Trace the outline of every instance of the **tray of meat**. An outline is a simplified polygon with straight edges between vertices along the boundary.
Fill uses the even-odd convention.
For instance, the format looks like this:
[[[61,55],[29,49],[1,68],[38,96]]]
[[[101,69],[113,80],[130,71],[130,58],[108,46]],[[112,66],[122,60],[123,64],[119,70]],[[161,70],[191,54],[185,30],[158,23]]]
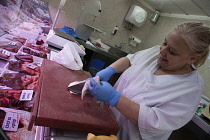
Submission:
[[[25,62],[29,62],[32,63],[32,62],[36,63],[40,65],[43,61],[43,58],[32,55],[19,51],[18,53],[14,55],[14,57],[16,60],[20,60]]]
[[[5,35],[0,37],[0,41],[5,41],[14,42],[18,42],[22,44],[23,45],[26,43],[27,39],[25,38],[19,37],[9,34],[5,34]]]
[[[24,48],[23,46],[20,50],[25,53],[29,54],[42,58],[49,59],[49,54],[43,52],[37,51],[39,50],[35,50],[31,48],[29,48],[24,46]]]
[[[5,68],[9,70],[14,71],[21,73],[24,73],[30,75],[39,75],[40,73],[40,68],[39,64],[35,63],[23,62],[25,61],[17,60],[10,60],[8,64],[7,64]]]
[[[0,59],[8,61],[14,58],[14,54],[6,50],[2,49],[0,49]]]
[[[5,86],[4,89],[8,89],[21,90],[32,90],[36,91],[37,87],[38,79],[39,79],[39,75],[31,76],[24,73],[17,73],[9,71],[4,71],[4,74],[3,72],[0,78],[0,86]]]
[[[22,92],[22,90],[18,90],[6,89],[0,89],[0,107],[13,108],[13,109],[22,110],[28,111],[30,112],[32,108],[34,100],[33,102],[33,100],[29,101],[21,101],[19,100]]]
[[[27,129],[29,124],[30,114],[30,112],[8,108],[0,107],[0,126],[1,128],[6,115],[6,113],[16,113],[20,115],[19,120],[18,128],[16,132],[8,131],[4,130],[4,132],[7,136],[9,140],[35,140],[36,131],[36,127],[35,125],[32,129],[32,131],[28,131]]]
[[[14,56],[16,60],[20,60],[24,62],[30,62],[30,63],[34,62],[33,56],[28,54],[18,54],[14,55]]]
[[[50,49],[49,50],[47,46],[34,44],[35,43],[27,43],[24,45],[35,50],[37,50],[41,52],[49,54],[51,50]]]
[[[25,44],[27,39],[26,38],[18,37],[7,37],[5,38],[13,42],[20,42],[23,46]]]
[[[3,49],[4,49],[11,52],[17,53],[20,48],[21,48],[23,44],[19,42],[5,41],[0,41],[0,48]]]

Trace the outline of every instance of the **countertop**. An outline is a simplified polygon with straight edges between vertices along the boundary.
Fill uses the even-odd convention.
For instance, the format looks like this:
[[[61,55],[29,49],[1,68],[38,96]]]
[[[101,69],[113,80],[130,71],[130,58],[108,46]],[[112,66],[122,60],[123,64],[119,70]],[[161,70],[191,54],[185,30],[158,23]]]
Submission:
[[[103,49],[95,47],[91,45],[87,44],[82,40],[78,39],[76,39],[79,44],[82,45],[87,49],[91,50],[95,52],[103,55],[113,59],[116,60],[127,55],[128,54],[116,48],[112,47],[109,47],[111,48],[107,51]]]

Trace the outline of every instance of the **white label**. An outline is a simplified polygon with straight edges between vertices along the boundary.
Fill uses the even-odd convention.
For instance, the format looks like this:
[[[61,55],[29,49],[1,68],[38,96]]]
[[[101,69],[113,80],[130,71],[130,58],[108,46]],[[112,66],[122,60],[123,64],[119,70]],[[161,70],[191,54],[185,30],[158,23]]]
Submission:
[[[39,46],[34,43],[31,45],[35,47],[37,46]]]
[[[3,130],[12,131],[17,131],[20,118],[20,114],[15,113],[11,112],[6,112],[6,117],[5,115],[4,121],[2,127]]]
[[[16,42],[10,42],[7,44],[12,45],[16,45],[18,43]]]
[[[32,100],[33,92],[33,90],[22,90],[22,92],[19,100],[22,101],[27,101]]]
[[[10,56],[11,53],[5,50],[4,51],[3,49],[2,54],[6,54],[4,55]]]
[[[27,67],[32,69],[36,69],[34,68],[38,67],[32,64],[28,64]]]
[[[41,67],[42,63],[41,62],[37,62],[36,64]]]
[[[33,50],[33,52],[37,53],[41,53],[39,51],[35,50]]]

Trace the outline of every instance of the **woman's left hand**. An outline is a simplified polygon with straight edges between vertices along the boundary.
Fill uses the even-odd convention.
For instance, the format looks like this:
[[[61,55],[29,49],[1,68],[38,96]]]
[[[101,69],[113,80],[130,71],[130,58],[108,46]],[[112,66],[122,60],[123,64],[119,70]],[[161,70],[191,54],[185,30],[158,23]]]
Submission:
[[[90,80],[90,84],[88,84],[88,89],[89,89],[91,93],[95,98],[96,99],[100,101],[107,102],[112,106],[115,106],[121,95],[121,94],[116,91],[108,82],[104,81],[100,81],[100,84],[99,84],[92,78],[88,79]]]

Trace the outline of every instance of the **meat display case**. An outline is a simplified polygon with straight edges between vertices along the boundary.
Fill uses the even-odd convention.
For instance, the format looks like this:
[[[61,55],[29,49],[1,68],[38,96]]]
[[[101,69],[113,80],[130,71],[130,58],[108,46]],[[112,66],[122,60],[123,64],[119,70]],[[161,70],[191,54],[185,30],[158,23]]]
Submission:
[[[68,90],[68,86],[71,82],[84,80],[90,77],[89,73],[81,70],[79,71],[74,71],[67,68],[53,61],[48,60],[44,58],[41,69],[41,74],[36,94],[34,108],[33,106],[29,127],[29,131],[33,125],[39,126],[43,126],[53,128],[64,129],[68,129],[73,131],[90,132],[97,134],[101,134],[108,135],[112,134],[116,135],[119,130],[119,127],[108,106],[106,103],[100,102],[94,99],[93,95],[86,95],[82,101],[80,95],[71,94]]]

